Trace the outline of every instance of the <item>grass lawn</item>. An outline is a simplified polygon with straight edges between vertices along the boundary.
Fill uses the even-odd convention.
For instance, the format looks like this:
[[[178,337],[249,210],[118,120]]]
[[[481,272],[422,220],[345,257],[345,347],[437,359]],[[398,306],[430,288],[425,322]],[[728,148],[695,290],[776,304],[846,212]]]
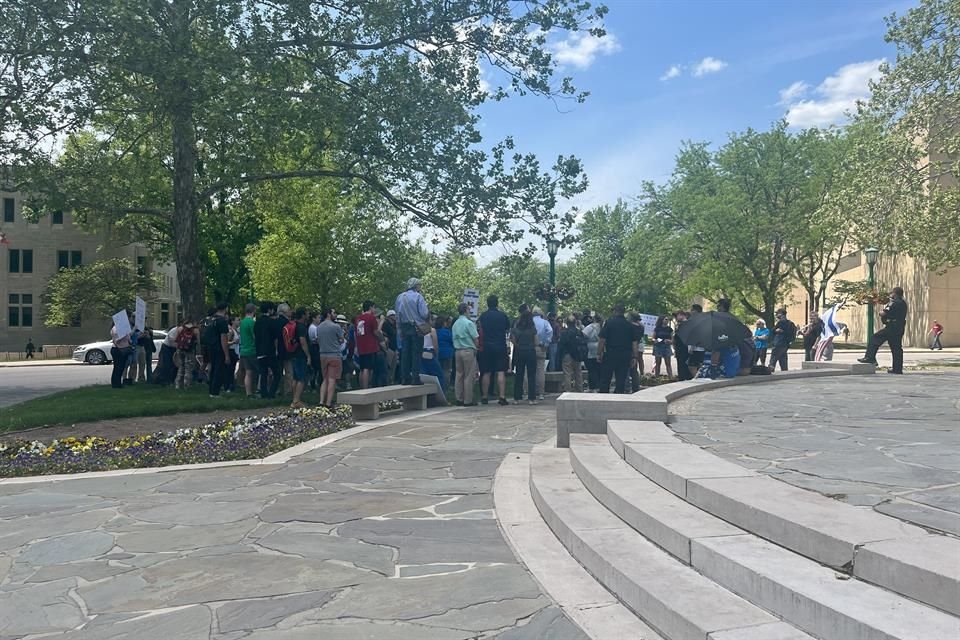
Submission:
[[[274,406],[286,406],[290,399],[248,400],[243,392],[222,395],[217,399],[210,398],[205,385],[197,384],[186,390],[180,390],[148,384],[137,384],[120,390],[104,385],[87,386],[40,397],[0,409],[0,433],[44,426],[66,425],[114,419],[229,410],[259,409]],[[316,393],[307,391],[304,400],[311,404],[316,402]]]

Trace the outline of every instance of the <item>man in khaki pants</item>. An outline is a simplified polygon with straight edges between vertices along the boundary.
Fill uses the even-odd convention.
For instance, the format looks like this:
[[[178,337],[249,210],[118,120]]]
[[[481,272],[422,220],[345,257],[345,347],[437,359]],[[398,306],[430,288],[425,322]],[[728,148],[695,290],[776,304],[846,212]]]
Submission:
[[[457,405],[468,406],[477,406],[473,399],[474,386],[477,375],[477,351],[479,344],[479,335],[476,325],[467,315],[468,307],[467,303],[461,303],[458,307],[459,318],[454,324],[452,328],[456,367],[455,397]]]
[[[549,349],[553,338],[553,329],[550,322],[543,317],[542,310],[536,306],[532,310],[534,323],[537,334],[536,355],[537,363],[536,380],[537,386],[536,395],[538,400],[544,400],[545,379],[546,367]]]

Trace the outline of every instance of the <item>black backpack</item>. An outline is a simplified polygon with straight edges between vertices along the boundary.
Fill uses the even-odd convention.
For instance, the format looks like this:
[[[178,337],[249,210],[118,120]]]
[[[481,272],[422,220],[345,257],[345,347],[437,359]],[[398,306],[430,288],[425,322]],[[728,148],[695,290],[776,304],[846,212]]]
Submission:
[[[797,328],[796,324],[788,320],[788,329],[785,335],[787,345],[790,345],[796,340],[798,328]]]
[[[217,318],[213,316],[209,316],[204,318],[200,325],[200,331],[201,343],[205,346],[211,348],[215,348],[220,346],[219,334],[216,330],[216,326]]]
[[[575,336],[574,349],[574,353],[571,354],[573,358],[580,362],[585,362],[588,358],[588,342],[586,337],[581,331],[577,330]]]

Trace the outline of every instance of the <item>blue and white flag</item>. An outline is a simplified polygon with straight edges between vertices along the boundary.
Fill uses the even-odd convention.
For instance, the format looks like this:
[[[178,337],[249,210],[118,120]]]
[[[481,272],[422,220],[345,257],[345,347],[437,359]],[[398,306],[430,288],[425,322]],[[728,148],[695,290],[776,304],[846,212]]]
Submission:
[[[838,320],[837,315],[842,304],[838,303],[822,315],[821,319],[824,325],[823,338],[835,337],[841,335],[842,333],[843,324]]]

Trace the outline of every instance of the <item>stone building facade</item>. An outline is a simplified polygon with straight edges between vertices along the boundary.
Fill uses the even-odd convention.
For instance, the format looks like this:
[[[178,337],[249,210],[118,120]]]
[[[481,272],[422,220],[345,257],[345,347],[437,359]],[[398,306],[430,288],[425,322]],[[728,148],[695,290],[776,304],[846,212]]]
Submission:
[[[141,270],[159,275],[160,285],[155,297],[147,306],[147,325],[167,329],[177,321],[179,292],[174,265],[155,263],[146,247],[138,244],[124,244],[114,239],[106,232],[90,232],[75,224],[70,212],[53,212],[42,217],[36,223],[25,220],[22,215],[23,198],[19,192],[0,191],[0,228],[8,241],[0,246],[0,302],[4,303],[0,317],[0,352],[23,351],[29,339],[39,348],[44,345],[76,345],[109,338],[110,318],[84,316],[73,326],[47,327],[44,323],[43,295],[51,278],[60,268],[76,266],[107,258],[126,257]]]

